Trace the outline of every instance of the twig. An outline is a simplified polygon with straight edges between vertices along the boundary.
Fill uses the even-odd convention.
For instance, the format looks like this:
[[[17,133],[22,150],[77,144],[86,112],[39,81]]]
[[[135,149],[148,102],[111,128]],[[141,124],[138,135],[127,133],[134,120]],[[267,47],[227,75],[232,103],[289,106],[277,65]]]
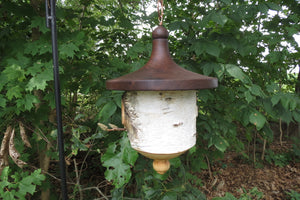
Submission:
[[[264,139],[263,142],[263,149],[261,157],[262,162],[264,159],[265,152],[266,144],[266,139]]]
[[[103,197],[99,199],[102,199],[109,200],[107,196],[105,196],[101,190],[97,187],[94,186],[92,187],[83,188],[82,191],[94,189],[98,191],[97,192]]]
[[[208,167],[209,175],[211,179],[213,178],[210,165],[209,159],[208,158],[206,154],[205,156],[207,163]]]
[[[60,180],[62,179],[58,178],[52,174],[48,172],[47,172],[44,170],[40,168],[38,168],[32,165],[27,165],[30,167],[36,170],[37,169],[41,169],[41,171],[42,173],[47,175],[58,181],[62,181]],[[76,185],[76,183],[68,182],[67,183],[67,184],[74,185]]]
[[[117,131],[125,131],[127,129],[125,128],[113,128],[111,129],[107,129],[108,132]]]
[[[282,146],[282,138],[283,134],[282,125],[282,120],[280,117],[279,122],[280,136],[280,146]]]
[[[255,168],[256,160],[256,154],[255,156],[256,152],[256,141],[257,133],[255,130],[254,138],[253,151],[253,163]]]
[[[89,149],[85,156],[80,168],[79,175],[79,179],[80,179],[82,172],[83,166],[86,160],[88,155],[91,150],[91,148],[89,148]]]
[[[41,138],[48,144],[51,146],[49,147],[53,147],[52,143],[51,143],[45,135],[40,128],[37,128],[37,130],[41,133],[39,133],[33,129],[26,125],[23,125],[28,129],[32,131],[32,132],[36,134]]]
[[[78,173],[77,163],[76,162],[76,158],[73,159],[74,163],[76,178],[76,184],[78,188],[80,197],[80,200],[83,200],[83,196],[82,191],[80,184],[80,177]]]
[[[108,196],[94,199],[95,200],[102,200],[106,198],[112,197],[113,196],[109,195]]]
[[[123,13],[123,6],[121,0],[118,0],[119,5],[122,13]]]

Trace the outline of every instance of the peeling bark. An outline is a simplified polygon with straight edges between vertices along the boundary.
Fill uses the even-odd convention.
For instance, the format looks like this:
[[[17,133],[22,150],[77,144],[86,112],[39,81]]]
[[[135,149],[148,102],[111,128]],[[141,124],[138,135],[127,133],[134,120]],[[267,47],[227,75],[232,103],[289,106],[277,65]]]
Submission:
[[[12,130],[11,126],[8,126],[5,133],[4,132],[4,136],[1,144],[0,153],[0,176],[4,167],[8,166],[8,158],[9,142]]]
[[[27,163],[19,159],[20,157],[20,153],[16,150],[14,142],[15,133],[15,129],[14,128],[11,132],[10,138],[9,141],[9,154],[12,159],[15,163],[16,164],[21,168],[25,165],[27,164]]]
[[[24,141],[25,146],[29,147],[30,148],[32,147],[30,143],[26,134],[25,128],[22,122],[20,121],[19,120],[19,125],[20,133],[23,143]]]

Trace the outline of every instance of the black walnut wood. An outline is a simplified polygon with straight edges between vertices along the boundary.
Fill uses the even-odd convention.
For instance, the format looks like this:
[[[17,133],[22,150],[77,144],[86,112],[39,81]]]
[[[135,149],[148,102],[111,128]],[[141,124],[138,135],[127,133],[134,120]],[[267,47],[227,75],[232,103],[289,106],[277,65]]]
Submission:
[[[192,90],[214,88],[218,86],[218,82],[217,78],[210,77],[195,73],[187,70],[181,67],[174,62],[171,57],[169,52],[168,43],[168,32],[163,26],[159,26],[152,32],[153,43],[151,56],[149,60],[143,67],[136,71],[132,73],[107,81],[106,84],[107,89],[114,90],[137,91],[152,91],[175,90]]]

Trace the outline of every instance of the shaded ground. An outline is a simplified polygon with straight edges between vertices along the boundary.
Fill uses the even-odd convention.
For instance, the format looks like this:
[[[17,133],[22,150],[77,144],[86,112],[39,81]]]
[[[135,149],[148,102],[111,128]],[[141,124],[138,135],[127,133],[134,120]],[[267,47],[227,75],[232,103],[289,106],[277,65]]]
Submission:
[[[287,199],[288,195],[285,193],[291,190],[297,191],[300,194],[300,163],[294,163],[292,162],[283,167],[279,167],[272,164],[267,164],[255,167],[250,163],[246,163],[240,156],[235,153],[227,153],[224,159],[223,159],[212,166],[212,176],[211,178],[207,169],[198,175],[206,184],[200,189],[206,193],[208,199],[212,199],[212,197],[219,197],[224,196],[226,192],[230,192],[236,197],[240,197],[244,188],[248,191],[255,187],[264,194],[264,199],[268,200],[283,199]],[[284,144],[283,147],[278,144],[271,147],[275,151],[277,149],[286,150],[290,148],[290,144]]]

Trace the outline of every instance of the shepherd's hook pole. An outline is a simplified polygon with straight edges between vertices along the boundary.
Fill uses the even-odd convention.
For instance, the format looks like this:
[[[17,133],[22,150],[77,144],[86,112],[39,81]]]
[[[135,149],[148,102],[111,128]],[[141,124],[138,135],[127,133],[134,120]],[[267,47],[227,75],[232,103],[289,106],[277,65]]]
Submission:
[[[46,25],[49,29],[51,27],[52,44],[53,64],[54,81],[55,91],[56,112],[57,120],[57,134],[58,138],[59,158],[59,163],[61,179],[61,186],[62,196],[63,200],[68,200],[66,180],[66,170],[65,166],[64,147],[63,131],[62,127],[62,123],[61,100],[60,85],[59,76],[58,53],[57,39],[56,20],[56,13],[55,9],[56,5],[56,0],[45,0],[46,14]],[[49,14],[50,11],[50,16]]]

